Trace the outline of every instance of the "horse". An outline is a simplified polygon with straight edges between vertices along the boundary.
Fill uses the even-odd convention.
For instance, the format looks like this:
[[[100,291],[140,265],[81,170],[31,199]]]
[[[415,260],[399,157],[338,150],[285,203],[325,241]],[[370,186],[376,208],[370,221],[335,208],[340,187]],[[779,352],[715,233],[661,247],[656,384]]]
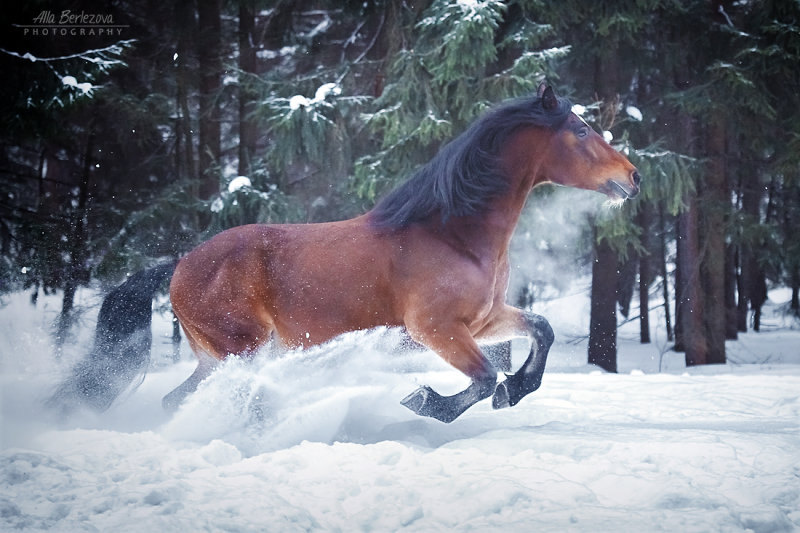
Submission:
[[[171,278],[169,293],[172,306],[199,364],[186,381],[163,398],[164,408],[175,409],[211,372],[217,363],[233,355],[250,357],[270,341],[298,349],[324,343],[346,332],[381,327],[402,328],[413,341],[430,349],[471,380],[468,388],[447,397],[424,385],[400,401],[415,414],[450,423],[476,403],[491,396],[493,409],[508,408],[539,388],[554,333],[545,317],[505,304],[509,278],[509,244],[528,195],[534,187],[547,183],[598,191],[619,202],[638,195],[641,177],[634,166],[572,111],[571,102],[556,95],[552,87],[542,84],[534,95],[509,101],[487,112],[440,150],[436,156],[364,214],[349,220],[311,224],[242,225],[220,233],[195,248],[176,263],[158,266],[152,275],[129,279],[130,291],[152,295],[154,282]],[[498,371],[480,347],[516,337],[529,337],[531,350],[521,368],[498,384]]]

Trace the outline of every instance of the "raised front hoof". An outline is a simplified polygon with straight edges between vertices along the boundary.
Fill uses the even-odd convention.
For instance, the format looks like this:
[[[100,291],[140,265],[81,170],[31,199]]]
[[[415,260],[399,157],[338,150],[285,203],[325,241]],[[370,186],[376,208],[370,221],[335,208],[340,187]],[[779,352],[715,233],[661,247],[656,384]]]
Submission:
[[[531,393],[536,391],[539,387],[541,381],[533,381],[517,374],[507,376],[506,380],[497,385],[492,400],[493,409],[500,409],[514,406],[520,402],[524,397]]]
[[[492,397],[492,407],[495,409],[504,409],[507,407],[513,407],[518,404],[521,399],[525,397],[529,392],[533,392],[533,389],[529,390],[525,387],[525,380],[520,378],[517,374],[506,374],[506,380],[497,384]]]
[[[446,423],[452,422],[456,418],[451,411],[445,408],[444,403],[444,398],[428,386],[422,386],[415,391],[404,398],[400,403],[418,415],[430,417]]]

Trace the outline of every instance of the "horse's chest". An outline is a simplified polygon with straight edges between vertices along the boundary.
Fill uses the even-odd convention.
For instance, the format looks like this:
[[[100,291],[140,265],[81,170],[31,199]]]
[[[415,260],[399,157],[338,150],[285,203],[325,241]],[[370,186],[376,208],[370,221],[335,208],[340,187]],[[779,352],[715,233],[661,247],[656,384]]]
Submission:
[[[491,314],[492,309],[498,304],[504,302],[508,284],[508,278],[509,274],[507,264],[501,264],[488,267],[474,269],[461,280],[459,296],[469,302],[473,308],[477,318],[481,319]]]

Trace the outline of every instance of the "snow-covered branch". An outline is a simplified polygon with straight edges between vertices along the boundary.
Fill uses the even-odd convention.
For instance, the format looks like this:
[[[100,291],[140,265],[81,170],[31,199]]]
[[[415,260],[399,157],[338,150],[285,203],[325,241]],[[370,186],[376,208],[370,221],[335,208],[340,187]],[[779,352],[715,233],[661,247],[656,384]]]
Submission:
[[[137,41],[133,39],[120,41],[112,45],[102,48],[86,50],[78,53],[61,56],[47,57],[38,57],[28,52],[22,54],[1,48],[0,51],[11,56],[35,62],[42,62],[47,63],[77,59],[84,60],[97,66],[104,71],[113,66],[119,65],[124,67],[125,63],[121,58],[122,53]]]
[[[68,55],[48,57],[38,57],[28,52],[20,53],[0,48],[0,52],[24,60],[44,65],[51,70],[65,88],[69,90],[69,102],[84,96],[92,97],[93,91],[100,86],[93,83],[95,77],[98,72],[103,73],[116,66],[128,66],[121,57],[125,50],[133,46],[136,40],[123,40],[106,47],[86,50]],[[87,69],[76,69],[81,71],[77,76],[64,73],[67,68],[72,69],[75,64],[69,63],[67,67],[62,66],[57,69],[58,63],[80,60],[89,64]],[[59,96],[55,95],[51,100],[59,106],[65,105]],[[79,81],[80,76],[85,81]]]

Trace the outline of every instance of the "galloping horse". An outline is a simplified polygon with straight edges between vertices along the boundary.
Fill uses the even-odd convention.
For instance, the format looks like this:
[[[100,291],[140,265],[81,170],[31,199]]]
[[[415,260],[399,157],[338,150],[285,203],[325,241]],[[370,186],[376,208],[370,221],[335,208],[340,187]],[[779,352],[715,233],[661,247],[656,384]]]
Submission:
[[[170,285],[171,304],[200,363],[194,373],[164,399],[164,406],[175,408],[211,371],[215,363],[231,355],[251,355],[272,339],[294,349],[322,343],[346,332],[384,326],[403,328],[415,342],[425,345],[473,381],[463,392],[444,397],[429,387],[421,387],[401,401],[416,413],[449,423],[475,403],[491,396],[494,409],[512,406],[539,387],[554,334],[545,318],[505,304],[509,275],[508,246],[530,190],[541,183],[551,183],[599,191],[620,201],[638,194],[640,177],[635,167],[572,111],[571,104],[543,83],[535,96],[509,102],[483,115],[408,180],[361,217],[339,222],[295,225],[247,225],[224,231],[190,252],[177,263]],[[524,335],[532,340],[531,352],[519,370],[497,385],[497,372],[478,345],[503,341]],[[161,267],[156,277],[166,279],[173,269]],[[151,296],[154,277],[145,277]]]

